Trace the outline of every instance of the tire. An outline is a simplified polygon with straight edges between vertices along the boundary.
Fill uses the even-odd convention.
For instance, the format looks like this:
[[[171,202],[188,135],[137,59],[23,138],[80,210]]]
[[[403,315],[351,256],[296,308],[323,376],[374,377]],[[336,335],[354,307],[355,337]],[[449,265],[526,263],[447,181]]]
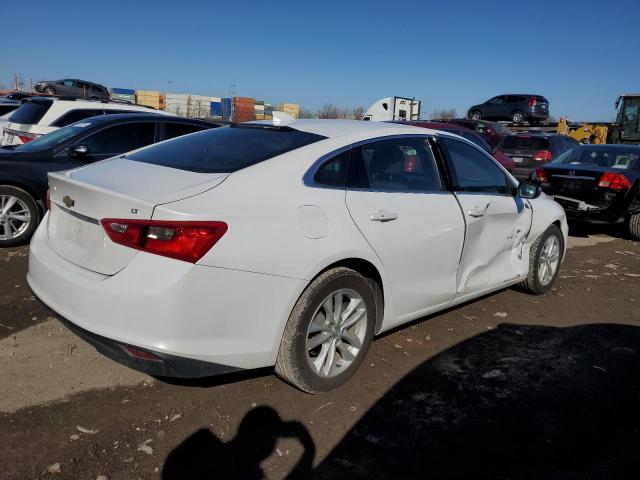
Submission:
[[[377,315],[375,283],[353,270],[345,267],[339,267],[324,272],[311,282],[300,297],[292,311],[284,331],[275,367],[276,374],[287,382],[305,392],[314,394],[331,391],[347,382],[357,370],[366,355],[373,338]],[[352,315],[348,315],[345,320],[360,319],[341,335],[341,329],[331,325],[333,316],[330,310],[325,309],[327,302],[330,307],[336,305],[336,292],[342,292],[341,306],[348,308],[352,300],[359,296],[361,301]],[[324,342],[314,346],[322,338],[327,338]],[[310,333],[312,323],[316,331]],[[317,363],[316,367],[312,366],[312,362]],[[331,362],[331,350],[334,354]],[[310,340],[313,346],[307,345]],[[355,356],[350,360],[347,356]]]
[[[538,295],[548,292],[553,286],[557,278],[560,268],[560,263],[564,250],[564,239],[561,230],[555,225],[551,225],[534,242],[531,247],[529,257],[530,261],[528,274],[526,278],[520,285],[522,289],[530,293]],[[555,269],[549,280],[541,281],[540,277],[541,269],[540,261],[548,242],[554,236],[557,242],[557,251],[554,256],[557,255],[557,263],[555,263]]]
[[[635,240],[640,240],[640,213],[636,213],[630,215],[627,220],[627,227],[630,234]]]
[[[474,120],[480,120],[482,119],[482,115],[480,111],[476,110],[470,112],[468,116],[469,119]]]
[[[513,123],[524,123],[525,119],[525,116],[523,112],[518,110],[519,111],[514,111],[511,115],[511,119]]]
[[[44,93],[48,95],[56,95],[56,92],[54,88],[52,87],[46,87],[43,92]]]
[[[619,128],[616,126],[612,126],[614,127],[609,128],[607,136],[607,143],[614,144],[620,143],[619,142]]]
[[[40,211],[34,199],[25,191],[19,188],[11,186],[0,185],[0,248],[15,246],[25,244],[29,241],[39,222],[40,218]],[[7,212],[5,211],[10,202],[12,205]],[[21,221],[20,218],[26,218],[26,221]]]

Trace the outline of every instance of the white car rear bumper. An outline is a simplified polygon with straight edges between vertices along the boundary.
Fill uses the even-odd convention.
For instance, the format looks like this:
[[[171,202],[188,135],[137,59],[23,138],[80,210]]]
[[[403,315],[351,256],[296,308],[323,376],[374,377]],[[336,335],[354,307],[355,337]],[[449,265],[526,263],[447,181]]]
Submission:
[[[31,241],[27,280],[35,295],[64,319],[87,332],[113,341],[163,354],[239,368],[256,368],[274,365],[285,323],[296,301],[308,281],[229,269],[196,265],[142,252],[137,254],[123,270],[112,276],[106,276],[81,268],[59,256],[47,244],[46,216]]]

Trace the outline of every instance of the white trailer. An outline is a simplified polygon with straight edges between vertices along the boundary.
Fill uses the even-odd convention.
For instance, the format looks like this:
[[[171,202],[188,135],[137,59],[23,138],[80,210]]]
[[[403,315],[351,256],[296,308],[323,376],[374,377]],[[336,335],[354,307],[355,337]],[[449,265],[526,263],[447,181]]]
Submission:
[[[393,96],[384,98],[379,100],[370,106],[361,119],[367,121],[393,121],[398,120],[403,121],[418,120],[420,116],[421,101],[409,98]]]

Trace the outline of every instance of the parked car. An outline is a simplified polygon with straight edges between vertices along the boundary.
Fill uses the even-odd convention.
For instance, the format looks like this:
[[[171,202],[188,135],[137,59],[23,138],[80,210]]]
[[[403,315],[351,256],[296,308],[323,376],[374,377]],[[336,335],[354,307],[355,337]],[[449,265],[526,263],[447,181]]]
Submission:
[[[21,101],[19,100],[8,99],[0,96],[0,117],[10,113],[14,111],[21,105]]]
[[[99,100],[104,100],[108,101],[110,97],[108,89],[102,85],[77,79],[63,79],[52,81],[43,81],[36,83],[34,88],[36,92],[45,94]]]
[[[466,127],[454,124],[440,122],[426,121],[422,121],[403,122],[397,122],[395,123],[406,124],[454,133],[463,137],[475,144],[491,155],[506,169],[512,173],[515,167],[515,165],[511,158],[498,150],[490,146],[481,135]]]
[[[16,92],[11,92],[4,95],[0,96],[0,100],[4,99],[9,100],[16,100],[20,101],[24,99],[24,98],[28,98],[34,96],[35,96],[35,94],[26,92],[22,92],[14,91]]]
[[[30,243],[28,282],[35,295],[59,314],[67,325],[109,357],[153,375],[195,377],[274,365],[281,378],[312,394],[333,389],[347,381],[362,363],[374,335],[427,315],[517,283],[539,295],[553,287],[564,252],[567,227],[563,209],[531,183],[518,184],[490,155],[464,139],[445,132],[389,123],[327,120],[282,121],[269,124],[238,124],[185,136],[69,172],[49,174],[51,208]]]
[[[138,113],[154,113],[162,115],[171,115],[167,112],[148,107],[116,102],[106,102],[85,100],[61,99],[46,97],[36,97],[23,100],[22,105],[14,111],[9,119],[9,124],[5,126],[1,145],[17,145],[29,142],[40,136],[84,119],[98,115],[133,112]]]
[[[505,137],[498,146],[497,149],[512,159],[515,165],[513,172],[514,176],[519,179],[527,179],[532,171],[536,168],[552,160],[568,150],[578,145],[578,142],[569,136],[557,134],[531,133],[522,133]]]
[[[468,118],[474,120],[504,120],[516,123],[523,123],[527,121],[535,124],[541,121],[547,120],[549,116],[549,103],[547,99],[541,95],[529,94],[511,94],[507,95],[500,95],[492,98],[484,103],[472,106],[468,111]]]
[[[481,120],[459,119],[454,119],[449,122],[454,125],[462,126],[476,132],[484,138],[491,146],[495,148],[505,136],[513,135],[515,133],[505,126],[499,123]]]
[[[640,239],[640,145],[616,145],[602,144],[600,145],[581,145],[567,151],[550,163],[536,169],[532,174],[532,181],[540,184],[543,190],[554,198],[565,210],[568,217],[590,221],[613,223],[626,219],[630,234],[636,239]]]
[[[213,122],[152,114],[129,113],[96,116],[62,128],[26,144],[0,148],[0,248],[27,243],[46,210],[47,173],[79,167],[160,141],[218,126]],[[112,181],[120,181],[115,176]]]

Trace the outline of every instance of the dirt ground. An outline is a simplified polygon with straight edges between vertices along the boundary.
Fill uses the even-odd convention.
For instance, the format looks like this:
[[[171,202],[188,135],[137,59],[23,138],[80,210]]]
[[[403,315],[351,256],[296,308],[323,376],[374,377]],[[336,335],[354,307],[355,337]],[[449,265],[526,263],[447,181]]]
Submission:
[[[346,386],[328,394],[310,397],[284,384],[267,369],[192,382],[168,382],[147,377],[101,356],[67,330],[34,299],[26,285],[27,247],[0,251],[0,479],[45,478],[111,479],[148,478],[342,478],[519,479],[640,478],[640,313],[640,244],[627,239],[620,227],[574,227],[556,289],[540,298],[509,289],[416,322],[376,339],[360,371]]]

